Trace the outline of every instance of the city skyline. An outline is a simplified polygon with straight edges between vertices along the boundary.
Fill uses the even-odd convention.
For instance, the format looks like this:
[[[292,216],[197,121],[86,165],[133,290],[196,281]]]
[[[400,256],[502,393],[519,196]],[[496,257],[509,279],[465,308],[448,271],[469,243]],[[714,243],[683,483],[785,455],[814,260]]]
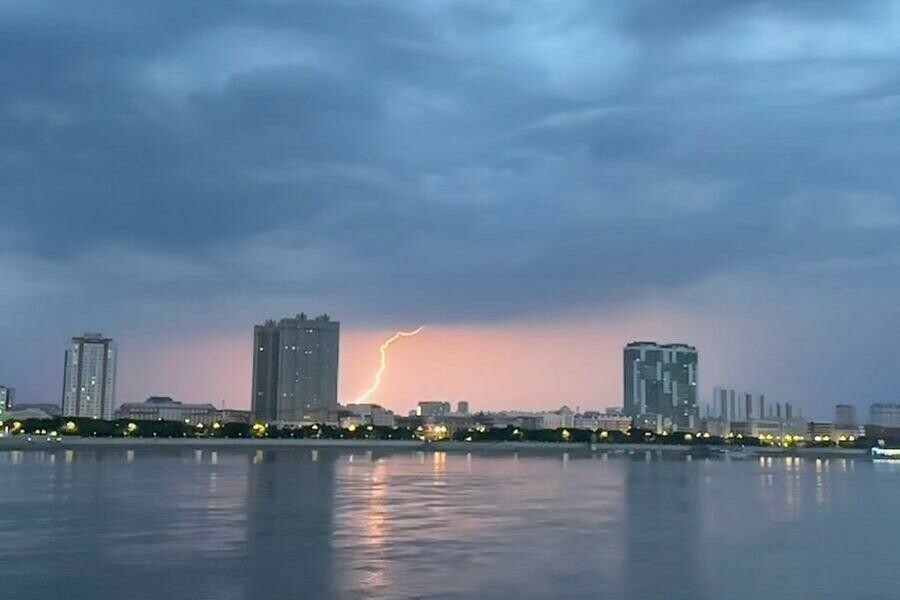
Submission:
[[[696,428],[703,418],[722,415],[722,394],[731,395],[726,411],[735,411],[738,420],[746,420],[748,414],[755,419],[770,417],[791,419],[792,402],[766,401],[766,395],[744,392],[738,393],[732,388],[723,387],[721,383],[712,385],[712,400],[701,399],[706,391],[698,382],[698,348],[681,342],[665,343],[638,341],[625,343],[620,350],[625,352],[619,368],[625,366],[624,377],[618,382],[620,399],[598,403],[567,401],[534,405],[512,402],[497,404],[491,403],[478,410],[518,410],[543,412],[555,410],[559,406],[571,406],[587,411],[617,408],[632,417],[643,413],[660,414],[664,421],[687,429]],[[276,418],[282,410],[273,398],[294,393],[294,388],[281,382],[277,374],[295,352],[316,353],[323,339],[305,340],[298,334],[315,332],[307,327],[324,327],[333,329],[334,339],[327,342],[323,356],[330,355],[333,361],[327,369],[339,373],[338,356],[340,323],[331,319],[327,314],[312,318],[301,312],[294,317],[268,321],[253,328],[250,399],[246,404],[240,402],[232,403],[208,397],[202,392],[198,395],[186,394],[190,402],[211,403],[219,408],[247,410],[261,420],[288,423],[330,418],[336,406],[351,406],[355,401],[346,397],[349,392],[341,392],[331,383],[322,388],[328,398],[318,405],[313,398],[317,393],[310,392],[309,399],[288,410],[290,417]],[[62,410],[76,416],[74,406],[77,394],[72,390],[69,373],[72,354],[98,344],[111,353],[107,357],[111,364],[111,402],[103,401],[104,414],[117,410],[120,406],[160,394],[154,391],[142,397],[130,397],[120,402],[116,401],[118,346],[113,340],[97,332],[71,338],[71,347],[66,352]],[[394,402],[378,399],[387,392],[379,384],[373,397],[375,403],[400,413],[421,402],[450,402],[446,397],[431,395],[406,396],[404,401]],[[275,372],[261,375],[260,384],[256,383],[257,360],[263,356],[262,350],[267,350],[266,359],[275,354]],[[259,390],[272,388],[274,397],[262,400],[258,408],[254,402]],[[685,412],[683,421],[679,410],[668,411],[660,406],[672,404],[676,395]],[[280,331],[289,328],[290,339],[284,353],[281,352]],[[413,337],[425,328],[421,327],[411,332],[396,332],[387,340],[392,341],[400,336]],[[401,381],[408,378],[401,363],[393,369],[401,371],[394,376]],[[646,359],[649,365],[636,370],[629,368],[635,359],[639,364]],[[877,400],[871,406],[894,406],[893,400]],[[857,405],[864,410],[865,403],[835,404],[839,408],[845,405],[855,411]],[[195,378],[195,382],[204,389],[212,380]],[[471,400],[458,396],[451,400],[455,403],[471,404]],[[679,393],[675,387],[679,382],[690,391]],[[94,364],[94,370],[106,371],[107,366]],[[152,381],[157,379],[154,372],[144,369]],[[299,341],[301,345],[308,342],[309,351],[295,344]],[[651,381],[660,388],[644,387]],[[295,343],[294,352],[289,352],[291,340]],[[26,405],[40,403],[35,401],[20,402]],[[70,407],[64,400],[71,395]],[[381,352],[384,357],[385,345],[382,341]],[[678,374],[681,368],[687,369],[683,375]],[[644,382],[636,389],[636,382]],[[402,358],[394,360],[402,363]]]
[[[418,396],[537,407],[560,395],[573,404],[613,404],[619,397],[620,346],[635,339],[685,340],[703,350],[705,383],[766,390],[768,396],[823,415],[836,403],[894,402],[900,395],[893,348],[900,344],[900,175],[896,173],[895,8],[891,3],[740,3],[703,0],[677,9],[673,3],[388,3],[379,7],[344,3],[150,6],[122,9],[13,2],[0,9],[5,26],[0,112],[6,138],[0,164],[0,315],[0,380],[18,388],[22,402],[54,399],[62,374],[53,353],[71,332],[98,329],[126,343],[120,394],[131,401],[157,393],[244,405],[249,394],[247,325],[303,307],[341,315],[348,350],[340,383],[342,397],[362,392],[384,334],[429,322],[428,334],[401,349],[410,379],[385,381],[385,401],[399,406]]]

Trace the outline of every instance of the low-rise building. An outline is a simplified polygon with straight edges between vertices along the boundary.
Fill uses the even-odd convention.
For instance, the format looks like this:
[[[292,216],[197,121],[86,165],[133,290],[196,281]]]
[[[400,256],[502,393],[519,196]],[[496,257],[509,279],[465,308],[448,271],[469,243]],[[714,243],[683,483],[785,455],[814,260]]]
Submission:
[[[414,416],[425,417],[431,417],[442,416],[451,413],[451,406],[449,402],[441,401],[419,401]]]
[[[834,439],[837,441],[853,441],[865,435],[865,428],[862,426],[839,426],[835,423],[834,432]]]
[[[604,414],[592,411],[588,411],[574,416],[574,428],[579,429],[588,429],[594,431],[602,430],[607,431],[619,431],[626,432],[632,427],[632,419],[619,412],[619,414]]]
[[[199,404],[186,404],[174,400],[170,397],[160,397],[154,396],[141,403],[126,403],[120,406],[116,413],[117,419],[126,419],[140,421],[154,420],[167,421],[180,421],[193,424],[199,423],[208,424],[216,421],[220,411],[211,403]]]
[[[14,409],[6,412],[3,416],[3,421],[24,421],[30,419],[47,420],[55,417],[42,410],[34,408],[19,409],[15,408]]]
[[[534,430],[541,429],[543,424],[543,420],[540,413],[536,413],[517,411],[500,411],[498,412],[483,412],[471,416],[472,421],[479,426],[498,429],[513,427],[525,430]]]
[[[45,403],[21,403],[15,402],[11,408],[11,410],[24,410],[33,409],[42,411],[53,417],[61,416],[61,406],[57,404]]]
[[[250,421],[250,410],[226,409],[221,409],[216,411],[215,421],[216,421],[222,424],[248,424]]]
[[[882,439],[891,440],[894,444],[898,440],[900,440],[900,427],[888,427],[877,425],[867,424],[864,428],[866,437],[873,439]]]
[[[819,441],[830,441],[834,439],[835,433],[835,428],[834,423],[828,422],[819,422],[811,421],[807,423],[807,428],[806,435],[808,440]]]
[[[575,414],[568,406],[564,406],[559,409],[560,410],[540,413],[541,425],[539,426],[543,429],[575,428]]]
[[[385,427],[395,427],[395,416],[393,412],[377,404],[365,403],[347,405],[346,409],[351,413],[350,418],[356,418],[358,422],[354,421],[355,424],[362,424]],[[342,418],[342,425],[344,420]]]

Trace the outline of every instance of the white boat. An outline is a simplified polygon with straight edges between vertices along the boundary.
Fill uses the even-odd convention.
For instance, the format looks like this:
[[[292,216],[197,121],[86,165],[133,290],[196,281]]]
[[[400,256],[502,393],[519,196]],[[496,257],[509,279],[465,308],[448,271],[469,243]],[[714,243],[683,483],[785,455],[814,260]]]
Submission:
[[[884,448],[876,446],[871,448],[871,454],[873,458],[884,459],[891,459],[895,460],[900,459],[900,448]]]

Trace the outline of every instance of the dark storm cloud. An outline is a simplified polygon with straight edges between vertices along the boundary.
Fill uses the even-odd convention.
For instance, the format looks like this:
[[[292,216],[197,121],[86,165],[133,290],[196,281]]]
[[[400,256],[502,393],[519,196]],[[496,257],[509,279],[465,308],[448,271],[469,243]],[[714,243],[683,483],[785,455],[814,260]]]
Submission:
[[[771,270],[775,283],[813,272],[822,264],[849,264],[876,277],[900,255],[900,205],[897,200],[898,18],[890,2],[716,2],[545,3],[541,2],[167,2],[128,6],[118,2],[13,2],[0,9],[0,189],[3,273],[19,287],[4,303],[11,311],[41,303],[49,310],[99,297],[91,311],[123,320],[136,305],[159,302],[189,318],[209,296],[245,298],[248,313],[270,313],[291,297],[378,319],[403,313],[442,319],[502,317],[543,310],[605,306],[638,294],[685,288],[724,273]]]

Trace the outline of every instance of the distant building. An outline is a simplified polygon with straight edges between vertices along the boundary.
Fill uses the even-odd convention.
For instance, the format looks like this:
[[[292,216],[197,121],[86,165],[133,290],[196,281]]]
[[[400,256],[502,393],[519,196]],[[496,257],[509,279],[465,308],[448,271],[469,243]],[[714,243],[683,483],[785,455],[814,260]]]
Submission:
[[[139,421],[177,421],[195,424],[199,423],[210,424],[216,421],[219,410],[212,404],[207,403],[201,404],[186,404],[174,400],[170,397],[153,396],[140,403],[126,403],[121,405],[117,412],[117,418]]]
[[[662,433],[666,430],[667,420],[661,414],[655,413],[643,413],[632,417],[632,423],[634,428],[642,430],[648,430],[658,434]]]
[[[224,424],[228,424],[232,423],[237,424],[249,424],[251,415],[249,410],[226,409],[218,409],[216,413],[215,421]]]
[[[729,424],[728,432],[721,432],[725,435],[731,434],[744,436],[765,438],[772,440],[780,439],[782,435],[790,433],[806,433],[805,425],[798,428],[792,428],[786,422],[770,419],[760,419],[754,418],[749,420],[733,421]]]
[[[4,386],[0,386],[0,424],[6,419],[6,413],[11,410],[14,402],[15,393],[15,389]]]
[[[835,426],[839,428],[851,428],[856,427],[857,423],[856,412],[855,406],[846,404],[839,404],[835,406]]]
[[[831,441],[835,436],[835,427],[834,423],[824,422],[818,422],[812,421],[807,423],[807,430],[806,434],[808,440],[817,441]]]
[[[62,400],[62,411],[64,416],[93,418],[111,420],[114,414],[116,391],[117,351],[112,339],[103,337],[101,333],[86,333],[80,337],[73,337],[65,354],[64,385]]]
[[[875,403],[870,406],[870,424],[882,427],[895,428],[900,428],[900,404],[882,403]]]
[[[619,431],[626,432],[632,427],[631,418],[625,416],[621,414],[602,414],[598,412],[591,411],[587,411],[581,414],[575,415],[574,420],[574,428],[579,429],[588,429],[594,431],[600,430],[611,431]]]
[[[439,401],[419,401],[415,410],[415,416],[424,417],[430,417],[443,416],[451,413],[451,406],[449,402]]]
[[[14,403],[12,409],[13,411],[28,410],[34,409],[35,410],[39,410],[53,417],[58,417],[62,414],[60,405],[47,403]]]
[[[892,444],[896,444],[900,443],[900,427],[888,427],[871,424],[867,424],[863,427],[865,436],[874,439],[881,439],[890,440]]]
[[[286,318],[278,321],[270,320],[254,328],[253,378],[251,403],[253,418],[260,421],[289,425],[336,420],[340,322],[332,321],[326,314],[311,319],[302,313],[293,318]]]
[[[856,439],[865,435],[865,427],[861,425],[849,426],[839,426],[835,423],[834,431],[835,439],[838,441],[855,441]]]
[[[541,413],[535,413],[519,411],[500,411],[496,412],[482,412],[472,416],[475,424],[490,428],[503,429],[501,428],[513,427],[525,430],[534,430],[541,429],[543,425],[543,419]]]
[[[27,410],[34,409],[43,411],[52,417],[57,417],[62,416],[62,408],[57,404],[50,404],[42,402],[30,403],[23,404],[19,402],[13,404],[12,410]]]
[[[695,347],[683,344],[658,344],[654,342],[631,342],[624,349],[624,411],[628,416],[635,417],[646,413],[657,414],[671,421],[678,429],[689,430],[699,425],[698,386],[698,354]]]
[[[15,388],[11,388],[6,386],[0,386],[0,416],[2,412],[11,409],[15,403]]]
[[[556,411],[544,412],[540,414],[541,420],[541,429],[575,428],[575,414],[568,406],[564,406]]]
[[[42,410],[35,408],[14,408],[6,412],[2,420],[11,421],[22,421],[30,419],[34,419],[45,420],[53,418],[53,416]]]
[[[463,415],[469,414],[469,403],[466,401],[459,401],[457,404],[457,413]]]
[[[719,421],[726,422],[757,420],[782,420],[782,408],[780,403],[767,404],[765,394],[755,394],[747,392],[740,392],[731,388],[715,387],[713,393],[712,414],[716,415]]]
[[[719,420],[725,422],[741,420],[737,410],[736,393],[735,389],[728,389],[715,387],[713,391],[713,405],[718,412]]]
[[[347,405],[346,409],[357,419],[359,424],[387,427],[395,427],[395,416],[393,412],[377,404],[365,403]]]

